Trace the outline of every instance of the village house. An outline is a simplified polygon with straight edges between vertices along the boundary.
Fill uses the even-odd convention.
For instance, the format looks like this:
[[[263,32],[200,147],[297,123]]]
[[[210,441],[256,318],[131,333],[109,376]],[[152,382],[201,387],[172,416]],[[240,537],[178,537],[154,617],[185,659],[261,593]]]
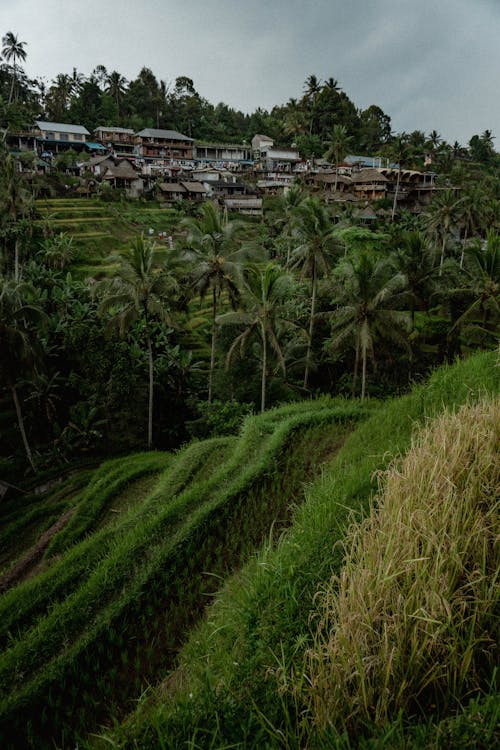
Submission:
[[[95,129],[93,134],[94,138],[102,144],[117,157],[122,156],[134,156],[136,145],[135,138],[135,133],[133,129],[114,126],[100,126]]]
[[[228,211],[235,212],[247,215],[261,216],[263,211],[262,207],[263,203],[262,198],[254,196],[241,196],[237,198],[225,198],[223,201],[223,206]]]
[[[137,197],[143,193],[144,189],[144,181],[140,174],[137,172],[129,161],[124,159],[107,165],[106,171],[102,175],[102,180],[108,182],[114,188],[119,188],[124,189],[129,197]]]
[[[194,139],[172,130],[146,128],[135,134],[136,156],[146,164],[155,164],[160,167],[167,167],[173,162],[179,162],[193,159]]]
[[[159,198],[161,202],[168,203],[173,203],[178,200],[188,200],[194,202],[202,202],[206,197],[208,192],[205,186],[200,182],[189,180],[179,182],[164,182],[158,184]]]
[[[252,150],[248,145],[207,143],[196,142],[194,148],[193,157],[195,161],[201,164],[210,164],[229,169],[241,171],[248,168],[253,167]]]
[[[252,139],[252,147],[256,163],[256,169],[264,171],[285,172],[292,172],[295,166],[301,162],[301,158],[299,152],[293,148],[275,148],[273,139],[263,135],[259,134]]]
[[[359,199],[378,200],[386,197],[388,178],[378,170],[373,168],[366,168],[357,171],[353,171],[351,177],[352,184],[350,188]]]
[[[83,151],[87,149],[88,136],[90,136],[89,131],[84,127],[80,125],[65,123],[60,123],[37,120],[35,123],[34,132],[36,139],[38,152],[43,156],[50,156],[61,152],[70,149]]]

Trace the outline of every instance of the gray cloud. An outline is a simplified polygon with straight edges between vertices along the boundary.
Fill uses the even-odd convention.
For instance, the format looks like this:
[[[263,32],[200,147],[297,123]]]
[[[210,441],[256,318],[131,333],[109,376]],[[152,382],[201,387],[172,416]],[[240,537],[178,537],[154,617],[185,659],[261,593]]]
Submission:
[[[447,140],[466,142],[472,135],[488,128],[498,132],[500,104],[496,95],[500,56],[498,41],[500,26],[500,2],[496,0],[383,0],[314,0],[310,4],[300,0],[187,0],[181,2],[170,0],[86,0],[85,4],[73,0],[0,0],[0,32],[13,31],[27,43],[27,73],[51,80],[58,72],[71,72],[73,66],[87,75],[97,63],[118,70],[129,79],[135,77],[142,66],[149,66],[159,78],[171,83],[179,75],[190,75],[200,93],[214,103],[221,101],[248,112],[259,106],[267,109],[301,95],[304,79],[312,72],[323,78],[334,76],[360,109],[376,103],[391,116],[394,131],[438,129]]]

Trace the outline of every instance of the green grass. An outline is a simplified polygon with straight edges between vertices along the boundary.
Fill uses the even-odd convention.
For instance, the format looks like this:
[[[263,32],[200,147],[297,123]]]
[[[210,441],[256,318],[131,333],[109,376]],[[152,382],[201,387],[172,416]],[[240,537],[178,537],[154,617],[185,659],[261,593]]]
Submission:
[[[300,682],[304,669],[304,655],[313,642],[315,623],[310,621],[317,592],[323,588],[332,574],[340,571],[344,554],[340,544],[352,518],[358,519],[365,513],[377,485],[376,472],[386,468],[392,458],[408,451],[415,428],[446,409],[456,412],[464,402],[476,402],[486,394],[499,394],[500,381],[495,352],[477,355],[436,372],[428,383],[415,389],[410,395],[390,401],[379,408],[349,436],[329,470],[325,470],[308,491],[306,503],[296,511],[290,531],[281,537],[277,545],[271,544],[226,585],[217,596],[205,622],[194,631],[180,655],[176,675],[149,696],[123,726],[115,731],[103,745],[123,748],[236,747],[302,748],[309,742],[302,719],[305,706],[290,687]],[[321,747],[335,747],[331,738]],[[397,717],[393,717],[393,731],[397,729]],[[347,738],[343,747],[351,747]],[[356,744],[363,742],[361,733]]]
[[[263,542],[273,523],[285,524],[291,497],[300,502],[304,467],[311,467],[325,453],[325,442],[336,445],[345,430],[344,424],[363,415],[363,409],[327,400],[277,410],[246,420],[241,436],[194,443],[179,453],[159,478],[153,493],[122,515],[112,527],[105,527],[82,539],[82,535],[101,523],[104,507],[109,507],[109,491],[119,473],[119,462],[99,469],[94,478],[94,496],[88,492],[87,511],[81,512],[59,548],[69,550],[40,578],[15,588],[0,600],[0,621],[7,647],[0,660],[0,684],[3,695],[0,711],[0,728],[6,746],[14,734],[33,737],[37,747],[54,737],[72,737],[126,706],[129,699],[143,690],[146,681],[166,674],[187,631],[197,620],[221,580]],[[302,452],[297,436],[305,435]],[[101,483],[108,499],[103,506]]]

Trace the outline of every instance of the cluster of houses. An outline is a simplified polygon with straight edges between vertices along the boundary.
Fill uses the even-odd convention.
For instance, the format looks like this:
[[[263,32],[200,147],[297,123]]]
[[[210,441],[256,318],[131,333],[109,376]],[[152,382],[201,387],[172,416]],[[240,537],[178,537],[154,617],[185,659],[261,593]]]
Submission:
[[[260,134],[255,135],[250,144],[203,143],[173,130],[146,128],[138,132],[122,127],[99,126],[92,134],[82,125],[50,122],[38,120],[29,132],[8,134],[8,144],[13,154],[31,151],[36,153],[36,171],[50,171],[53,158],[70,149],[82,155],[71,171],[81,178],[80,192],[90,192],[100,183],[106,182],[113,188],[121,188],[132,198],[154,189],[157,198],[166,204],[182,200],[194,201],[215,200],[230,210],[251,214],[262,213],[262,196],[282,194],[294,183],[300,182],[330,203],[355,204],[359,215],[367,221],[380,217],[371,207],[374,201],[384,198],[396,199],[397,205],[417,213],[425,208],[435,188],[435,173],[399,169],[397,164],[383,164],[381,158],[350,155],[340,165],[331,165],[322,160],[309,161],[302,159],[296,148],[277,148],[271,138]]]

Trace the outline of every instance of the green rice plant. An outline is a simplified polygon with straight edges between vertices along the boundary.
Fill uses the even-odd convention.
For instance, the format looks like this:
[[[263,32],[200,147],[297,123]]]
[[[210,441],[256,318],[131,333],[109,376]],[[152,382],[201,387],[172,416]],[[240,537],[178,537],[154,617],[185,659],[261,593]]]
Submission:
[[[87,488],[82,495],[77,509],[70,522],[61,533],[54,538],[46,553],[49,557],[59,553],[89,532],[96,526],[110,501],[133,479],[137,479],[144,475],[159,471],[165,468],[169,460],[168,454],[156,453],[141,453],[134,456],[129,456],[125,459],[115,459],[105,462],[95,473]]]
[[[300,428],[301,419],[297,417],[274,430],[272,420],[267,426],[264,418],[248,421],[242,435],[246,448],[236,448],[228,464],[204,484],[205,502],[200,506],[200,487],[194,492],[187,491],[157,518],[132,532],[127,539],[121,540],[90,578],[71,596],[53,609],[27,638],[12,645],[1,660],[0,674],[7,676],[15,663],[18,675],[22,672],[22,680],[17,686],[10,681],[10,696],[3,702],[0,720],[3,726],[19,727],[19,721],[25,721],[26,704],[39,707],[44,704],[46,694],[59,690],[64,675],[73,672],[81,681],[87,652],[95,663],[93,644],[104,639],[108,644],[108,657],[118,646],[113,623],[133,622],[136,608],[143,606],[143,597],[149,595],[150,587],[157,580],[183,581],[174,597],[168,597],[170,617],[175,616],[174,632],[183,630],[192,617],[199,616],[200,609],[195,586],[188,598],[188,608],[181,606],[196,572],[210,569],[214,555],[210,538],[226,533],[235,514],[229,511],[229,501],[235,502],[243,515],[247,510],[244,500],[249,486],[271,463],[288,435]],[[336,418],[349,418],[346,410],[331,411],[311,408],[312,413],[302,416],[302,422],[324,424]],[[177,513],[188,520],[165,540],[164,523]],[[247,454],[254,445],[253,462],[242,474],[241,451]],[[211,498],[209,488],[220,488],[222,476],[228,486]],[[222,572],[231,567],[231,560],[226,555],[222,562]],[[174,648],[180,635],[168,638]],[[62,640],[69,645],[57,656]],[[138,553],[141,547],[148,550],[146,559]],[[116,686],[123,690],[131,687],[121,683]],[[197,565],[189,564],[195,555],[198,560]],[[193,510],[185,515],[190,505]]]
[[[464,407],[455,415],[444,414],[429,425],[415,439],[405,459],[394,463],[383,478],[380,495],[374,500],[367,520],[350,528],[345,544],[346,558],[340,574],[330,580],[322,593],[318,630],[308,656],[310,716],[319,727],[344,725],[355,732],[367,721],[377,725],[388,723],[400,710],[407,714],[443,710],[485,687],[498,660],[499,626],[498,620],[500,559],[496,545],[500,532],[500,399]]]
[[[414,429],[446,408],[456,410],[466,401],[476,402],[485,394],[495,395],[500,391],[500,374],[495,353],[482,353],[435,372],[428,383],[418,387],[408,396],[392,400],[377,408],[347,439],[329,468],[324,470],[307,492],[306,502],[296,510],[290,530],[279,538],[277,545],[269,545],[221,590],[207,614],[206,622],[195,629],[182,651],[172,690],[159,689],[157,698],[151,696],[112,737],[119,747],[154,748],[158,732],[169,741],[168,747],[180,747],[200,728],[220,747],[232,742],[239,747],[275,746],[269,735],[262,737],[263,725],[283,734],[299,736],[307,707],[295,708],[295,693],[289,686],[303,680],[305,652],[312,642],[313,633],[310,618],[316,592],[342,567],[343,553],[339,542],[344,536],[353,516],[361,518],[376,487],[376,472],[387,467],[392,458],[408,449]],[[276,666],[276,653],[281,653],[281,664]],[[254,742],[247,737],[261,737]]]

